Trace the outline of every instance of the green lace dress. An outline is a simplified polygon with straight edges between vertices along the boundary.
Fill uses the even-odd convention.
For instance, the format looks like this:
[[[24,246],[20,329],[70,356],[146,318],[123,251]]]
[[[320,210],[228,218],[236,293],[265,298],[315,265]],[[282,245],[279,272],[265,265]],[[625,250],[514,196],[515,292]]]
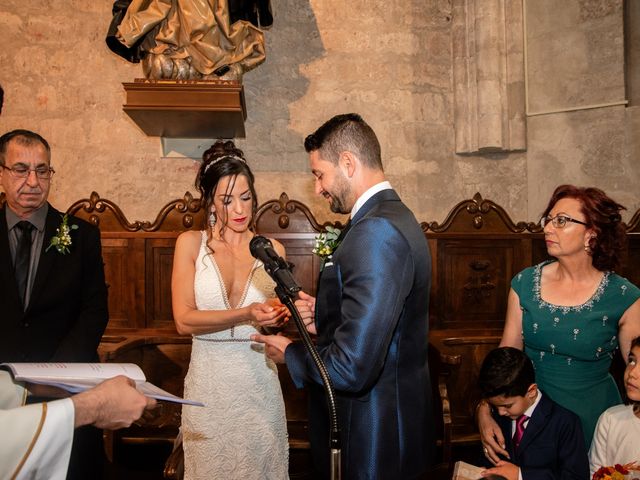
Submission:
[[[550,304],[540,298],[541,269],[552,261],[547,261],[524,270],[515,276],[510,285],[518,295],[522,312],[524,352],[532,359],[536,372],[536,380],[540,388],[554,400],[580,417],[585,437],[586,447],[590,445],[598,418],[609,407],[621,403],[621,397],[609,370],[612,359],[618,346],[618,323],[623,314],[640,296],[640,289],[622,277],[612,272],[606,272],[594,295],[584,304],[569,307]]]

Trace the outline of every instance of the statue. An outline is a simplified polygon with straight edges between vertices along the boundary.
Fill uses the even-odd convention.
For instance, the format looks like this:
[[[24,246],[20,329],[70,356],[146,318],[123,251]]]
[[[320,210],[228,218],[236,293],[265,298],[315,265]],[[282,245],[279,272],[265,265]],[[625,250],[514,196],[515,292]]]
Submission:
[[[114,17],[106,40],[109,47],[116,53],[131,62],[138,62],[142,59],[144,75],[150,79],[201,80],[216,79],[241,81],[243,74],[261,64],[265,60],[264,34],[260,27],[269,27],[272,22],[269,0],[117,0],[113,7]]]

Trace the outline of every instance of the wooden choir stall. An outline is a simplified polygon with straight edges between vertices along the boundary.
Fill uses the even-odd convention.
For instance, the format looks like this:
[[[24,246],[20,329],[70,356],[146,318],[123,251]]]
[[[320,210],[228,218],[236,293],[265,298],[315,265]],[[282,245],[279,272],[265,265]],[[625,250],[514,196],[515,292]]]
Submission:
[[[460,201],[441,222],[423,222],[421,226],[428,241],[432,257],[432,288],[430,294],[430,365],[436,408],[433,422],[437,425],[440,461],[447,466],[454,460],[457,447],[477,445],[479,437],[475,429],[473,415],[480,394],[475,384],[480,364],[485,354],[499,343],[511,279],[517,272],[547,258],[542,230],[536,223],[514,222],[501,206],[476,194],[473,199]],[[102,361],[133,362],[141,366],[150,382],[181,396],[190,354],[191,337],[178,335],[173,324],[170,289],[173,251],[177,236],[184,230],[202,228],[203,216],[199,201],[189,194],[166,205],[152,222],[130,222],[118,206],[94,192],[90,197],[74,203],[67,211],[100,227],[106,276],[109,289],[109,324],[100,348]],[[304,291],[314,294],[320,265],[319,258],[312,254],[315,236],[329,224],[318,224],[309,208],[283,193],[279,199],[268,201],[259,207],[256,224],[258,233],[278,240],[286,247],[288,260],[295,264],[294,274]],[[163,402],[153,416],[128,429],[107,434],[106,453],[115,464],[126,458],[130,451],[150,445],[161,445],[167,455],[154,461],[164,463],[172,450],[180,422],[180,406]],[[280,378],[284,395],[289,432],[291,478],[307,478],[310,459],[306,427],[307,409],[304,391],[295,389],[284,366],[280,368]],[[640,272],[627,266],[640,263],[640,210],[628,224],[629,254],[621,275],[640,285]],[[164,473],[167,478],[181,478],[181,451],[179,446],[167,461]],[[295,325],[286,327],[295,336]]]

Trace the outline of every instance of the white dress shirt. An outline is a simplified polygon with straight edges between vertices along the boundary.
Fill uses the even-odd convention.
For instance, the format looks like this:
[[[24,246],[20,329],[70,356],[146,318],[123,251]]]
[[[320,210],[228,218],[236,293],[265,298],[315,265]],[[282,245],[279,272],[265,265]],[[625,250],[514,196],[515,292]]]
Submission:
[[[360,208],[366,203],[366,201],[376,194],[383,190],[392,189],[391,184],[387,181],[383,181],[371,187],[367,190],[357,199],[351,212],[350,217],[352,219]]]

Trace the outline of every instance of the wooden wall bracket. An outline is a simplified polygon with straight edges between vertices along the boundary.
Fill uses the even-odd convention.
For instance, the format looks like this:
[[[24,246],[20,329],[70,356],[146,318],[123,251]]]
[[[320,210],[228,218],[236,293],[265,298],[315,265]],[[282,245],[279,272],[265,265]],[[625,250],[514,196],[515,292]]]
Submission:
[[[243,85],[237,81],[215,80],[161,80],[137,79],[132,83],[123,83],[126,94],[126,102],[123,106],[124,112],[148,135],[169,138],[232,138],[245,137],[246,108]]]

